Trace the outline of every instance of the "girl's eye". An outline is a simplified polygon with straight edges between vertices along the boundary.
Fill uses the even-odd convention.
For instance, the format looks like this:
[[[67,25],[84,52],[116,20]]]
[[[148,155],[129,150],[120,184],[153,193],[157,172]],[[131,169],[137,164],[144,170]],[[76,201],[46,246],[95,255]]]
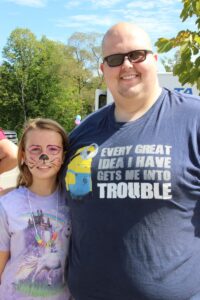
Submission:
[[[34,146],[35,145],[28,147],[28,152],[33,155],[40,155],[41,153],[45,153],[51,155],[56,155],[61,152],[62,147],[55,145],[49,145],[45,148],[47,149],[42,149],[42,147],[38,145]]]
[[[61,151],[61,147],[55,145],[51,145],[47,147],[47,153],[48,153],[52,155],[56,155],[57,154]]]
[[[29,153],[35,155],[39,155],[41,152],[41,148],[37,146],[38,147],[34,146],[32,147],[31,147],[28,149]]]

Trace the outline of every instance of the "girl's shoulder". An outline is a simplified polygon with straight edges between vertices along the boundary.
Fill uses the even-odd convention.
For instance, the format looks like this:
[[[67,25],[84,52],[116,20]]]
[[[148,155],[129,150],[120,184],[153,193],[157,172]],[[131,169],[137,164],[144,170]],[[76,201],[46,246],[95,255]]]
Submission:
[[[1,189],[0,192],[0,197],[1,197],[16,189],[16,187],[7,187],[9,188]]]
[[[0,197],[0,202],[2,205],[6,205],[7,203],[11,204],[11,205],[16,203],[19,199],[22,199],[22,197],[25,193],[26,189],[25,187],[21,187],[17,188],[10,188],[4,191],[4,192]]]

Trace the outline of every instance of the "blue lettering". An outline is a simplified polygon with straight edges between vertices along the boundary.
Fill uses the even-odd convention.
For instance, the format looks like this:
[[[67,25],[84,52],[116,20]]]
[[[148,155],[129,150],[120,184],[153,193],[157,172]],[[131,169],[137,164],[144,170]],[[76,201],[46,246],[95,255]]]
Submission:
[[[186,88],[184,92],[184,93],[189,94],[194,94],[192,92],[192,88]]]
[[[175,91],[179,92],[183,92],[184,88],[174,88]]]
[[[193,88],[180,88],[177,87],[173,89],[178,92],[182,92],[187,94],[191,94],[192,95],[193,94],[192,89]]]

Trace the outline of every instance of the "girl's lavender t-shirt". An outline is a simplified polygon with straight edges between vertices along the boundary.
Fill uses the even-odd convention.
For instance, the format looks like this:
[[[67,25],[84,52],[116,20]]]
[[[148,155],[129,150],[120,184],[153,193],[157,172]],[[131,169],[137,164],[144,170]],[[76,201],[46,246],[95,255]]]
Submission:
[[[31,208],[28,199],[28,190],[24,187],[20,187],[1,197],[0,198],[0,226],[1,230],[0,251],[10,251],[10,258],[7,263],[1,277],[0,292],[0,299],[13,300],[34,300],[32,299],[42,300],[46,299],[51,300],[65,300],[70,299],[70,294],[66,283],[64,275],[69,243],[71,232],[71,225],[69,211],[64,199],[57,191],[49,196],[39,196],[29,191],[29,195]],[[43,246],[39,245],[35,239],[36,231],[43,241]],[[54,238],[51,237],[54,232]]]

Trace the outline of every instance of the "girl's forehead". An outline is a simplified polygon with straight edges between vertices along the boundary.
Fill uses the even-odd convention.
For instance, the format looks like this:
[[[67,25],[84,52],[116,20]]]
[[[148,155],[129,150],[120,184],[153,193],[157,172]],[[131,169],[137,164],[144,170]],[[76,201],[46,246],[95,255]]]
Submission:
[[[61,135],[57,132],[52,130],[46,129],[41,129],[35,128],[37,129],[31,129],[31,130],[27,132],[26,139],[26,144],[37,144],[39,145],[46,144],[62,143],[62,139]]]

